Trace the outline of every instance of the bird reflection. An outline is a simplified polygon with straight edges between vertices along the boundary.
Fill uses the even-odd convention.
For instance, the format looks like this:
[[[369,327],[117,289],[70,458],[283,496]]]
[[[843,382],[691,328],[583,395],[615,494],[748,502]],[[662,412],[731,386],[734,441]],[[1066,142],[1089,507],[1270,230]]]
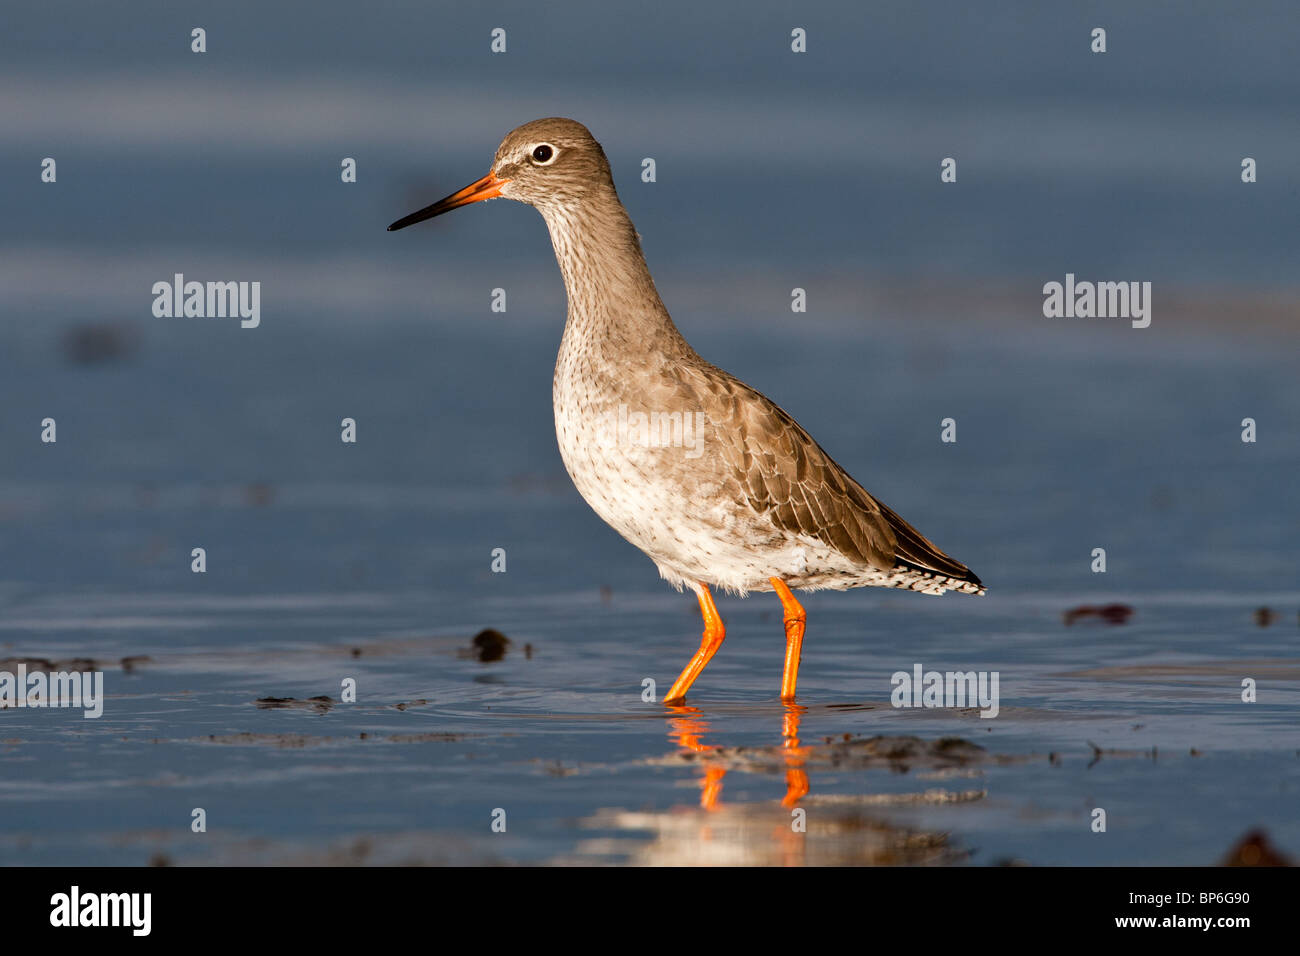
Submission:
[[[784,704],[785,710],[782,727],[783,746],[786,765],[786,777],[787,791],[781,805],[788,808],[794,807],[800,799],[810,792],[810,784],[807,772],[804,768],[807,754],[806,749],[802,747],[798,736],[800,719],[806,708],[791,702]]]
[[[702,757],[703,770],[700,806],[707,810],[716,810],[721,804],[721,795],[727,768],[724,764],[728,749],[705,741],[710,726],[698,708],[682,705],[669,705],[669,739],[689,758]],[[789,808],[796,806],[799,800],[810,792],[810,783],[805,766],[807,751],[800,743],[799,734],[800,721],[807,708],[791,702],[784,702],[781,729],[781,751],[786,767],[786,792],[781,802],[782,806]]]
[[[771,742],[754,746],[725,746],[710,724],[724,718],[717,710],[708,717],[697,708],[678,704],[667,709],[669,753],[648,763],[693,774],[699,789],[699,810],[678,805],[663,809],[604,808],[585,820],[584,826],[607,833],[581,842],[567,861],[628,862],[637,865],[947,865],[967,860],[970,851],[951,843],[947,833],[904,825],[891,819],[890,807],[914,809],[942,803],[950,817],[955,805],[983,801],[984,790],[938,788],[927,782],[925,790],[910,793],[884,792],[872,783],[872,775],[916,773],[930,779],[966,780],[978,775],[991,757],[984,748],[959,738],[833,734],[806,741],[800,735],[803,716],[810,713],[827,722],[843,720],[848,710],[872,710],[874,705],[832,708],[805,707],[790,703],[781,710],[762,708],[771,724]],[[784,795],[779,799],[722,801],[724,780],[729,773],[767,778],[784,772]],[[819,786],[836,792],[812,794],[809,771],[820,767],[826,778]],[[754,710],[746,711],[747,724],[754,721]]]

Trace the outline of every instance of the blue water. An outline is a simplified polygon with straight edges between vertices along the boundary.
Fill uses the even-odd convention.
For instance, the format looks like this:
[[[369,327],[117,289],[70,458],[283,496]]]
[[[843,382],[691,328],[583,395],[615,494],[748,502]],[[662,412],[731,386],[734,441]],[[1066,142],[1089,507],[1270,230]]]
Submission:
[[[1294,21],[1290,6],[1257,4],[1226,19],[1213,5],[1098,5],[1085,19],[1026,4],[995,14],[947,3],[752,11],[563,9],[314,8],[310,18],[253,5],[31,8],[6,13],[0,91],[8,122],[0,324],[0,658],[95,659],[109,696],[98,721],[67,710],[0,709],[0,862],[7,864],[557,862],[1193,864],[1217,861],[1250,828],[1300,855],[1300,695],[1295,308]],[[585,506],[563,472],[551,425],[550,378],[565,305],[541,218],[518,204],[492,203],[392,236],[384,225],[481,175],[502,132],[548,112],[583,118],[604,143],[665,301],[698,351],[775,398],[871,491],[981,575],[987,598],[868,591],[811,594],[797,711],[776,700],[784,641],[774,598],[718,598],[729,638],[679,711],[641,698],[648,677],[661,695],[699,643],[698,610]],[[1041,285],[1065,275],[1153,282],[1153,325],[1042,318]],[[150,286],[173,276],[262,281],[262,323],[152,317]],[[998,671],[1001,714],[891,708],[891,673],[925,669]],[[89,324],[121,336],[123,354],[87,364],[70,357],[66,335]],[[472,636],[490,626],[512,639],[504,660],[484,664],[467,653]],[[1122,625],[1063,621],[1067,609],[1113,602],[1134,609]],[[783,796],[803,772],[808,832],[796,835]],[[917,738],[894,760],[875,756],[874,736]],[[258,699],[324,697],[333,706],[257,706]],[[1086,53],[1092,25],[1109,27],[1111,53]],[[508,27],[509,54],[486,53],[488,30]],[[793,24],[809,28],[809,54],[787,52]],[[209,53],[187,52],[194,24],[209,27]],[[939,159],[958,157],[958,183],[938,183]],[[339,183],[340,157],[358,157],[359,182]],[[1260,182],[1238,181],[1243,155],[1260,159]],[[39,158],[58,158],[58,183],[39,183]],[[809,313],[789,312],[792,287],[808,289]],[[984,748],[944,757],[947,736]],[[357,444],[338,440],[343,417],[358,421]],[[644,156],[657,158],[658,182],[639,182]],[[510,293],[505,315],[488,311],[495,287]],[[45,417],[58,421],[58,443],[39,441]],[[345,678],[357,680],[357,703],[338,702]],[[206,549],[207,573],[190,572],[194,547]],[[1257,420],[1258,442],[1239,440],[1245,417]],[[1258,681],[1257,702],[1241,702],[1242,679]],[[193,809],[207,811],[207,833],[190,832]],[[951,416],[958,442],[938,440]]]

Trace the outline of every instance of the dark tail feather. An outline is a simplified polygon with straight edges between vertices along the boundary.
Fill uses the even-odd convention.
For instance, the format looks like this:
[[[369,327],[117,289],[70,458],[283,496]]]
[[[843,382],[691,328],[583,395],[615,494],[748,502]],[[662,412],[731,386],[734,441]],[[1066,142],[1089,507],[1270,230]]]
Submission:
[[[900,563],[922,570],[938,573],[960,582],[968,583],[977,588],[983,589],[982,582],[968,567],[947,555],[898,515],[882,503],[876,502],[893,531],[897,542],[896,557]]]

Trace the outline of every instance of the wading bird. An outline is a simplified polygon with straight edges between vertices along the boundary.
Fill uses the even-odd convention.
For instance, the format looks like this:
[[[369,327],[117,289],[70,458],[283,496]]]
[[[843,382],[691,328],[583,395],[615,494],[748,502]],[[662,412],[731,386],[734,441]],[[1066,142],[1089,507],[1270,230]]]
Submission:
[[[696,591],[705,625],[701,646],[664,699],[677,705],[724,641],[725,631],[709,587],[735,592],[775,591],[782,603],[787,646],[781,689],[782,700],[794,699],[806,615],[790,587],[808,590],[884,586],[933,594],[986,592],[979,579],[872,496],[827,454],[791,416],[756,390],[701,358],[679,332],[655,289],[633,224],[619,199],[603,149],[581,123],[549,117],[522,125],[504,137],[486,177],[388,226],[395,231],[471,203],[501,197],[533,205],[547,224],[567,292],[568,313],[553,379],[554,415],[559,448],[569,474],[581,495],[601,518],[650,557],[668,583]]]

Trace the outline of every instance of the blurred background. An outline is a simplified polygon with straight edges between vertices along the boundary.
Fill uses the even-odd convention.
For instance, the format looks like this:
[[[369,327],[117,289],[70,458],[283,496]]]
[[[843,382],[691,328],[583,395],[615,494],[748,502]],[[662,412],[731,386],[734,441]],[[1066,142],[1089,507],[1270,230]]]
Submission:
[[[867,592],[809,597],[805,736],[894,733],[995,735],[1008,754],[1078,751],[1077,778],[1002,769],[989,817],[888,822],[958,832],[956,861],[1212,862],[1252,825],[1300,852],[1295,819],[1297,575],[1296,208],[1300,179],[1295,4],[1278,3],[999,3],[493,4],[47,3],[6,8],[0,38],[4,226],[0,226],[0,659],[96,660],[110,669],[107,715],[5,712],[0,862],[248,860],[252,838],[285,839],[265,860],[353,861],[350,840],[423,846],[419,862],[586,859],[580,821],[613,806],[652,818],[597,817],[600,859],[674,862],[700,844],[695,830],[649,837],[655,813],[696,800],[678,751],[638,697],[644,675],[670,681],[697,643],[693,602],[664,589],[649,561],[600,522],[571,488],[554,443],[549,384],[566,303],[542,218],[522,204],[493,202],[393,235],[384,226],[483,175],[504,133],[547,114],[580,119],[603,144],[665,303],[698,351],[783,404],[868,488],[991,585],[986,601]],[[726,745],[779,746],[779,619],[764,597],[720,603],[734,636],[692,696],[733,708],[698,714]],[[1004,720],[952,727],[953,716],[890,711],[888,674],[916,662],[1003,671]],[[1066,276],[1153,283],[1152,322],[1043,318],[1041,287]],[[152,316],[153,282],[186,279],[260,281],[262,323]],[[1074,818],[1100,778],[1146,829],[1129,842],[1091,840]],[[476,842],[501,794],[516,794],[533,826],[513,844]],[[1092,747],[1219,755],[1147,773],[1143,760],[1088,766]],[[1090,601],[1134,608],[1129,624],[1067,632],[1061,615]],[[359,669],[365,707],[254,707],[257,699],[331,696]],[[202,800],[224,804],[222,842],[177,846]],[[460,655],[484,626],[508,633],[514,650],[495,664]],[[845,797],[897,785],[845,770],[813,785]],[[773,767],[761,767],[727,793],[764,814]],[[1253,711],[1234,704],[1242,675],[1276,682]],[[377,751],[339,741],[415,731],[432,737]],[[772,848],[739,836],[736,863]],[[791,288],[807,289],[808,313],[790,313]],[[207,549],[207,574],[190,573],[191,548]],[[938,441],[942,418],[957,419],[957,444]],[[357,420],[357,444],[338,440],[343,417]],[[506,548],[508,573],[490,572],[491,549]],[[1089,570],[1094,547],[1108,549],[1107,574]],[[1258,161],[1258,183],[1241,183],[1242,158]],[[939,182],[943,158],[957,159],[957,183]],[[491,289],[507,290],[508,312],[490,312]],[[1259,442],[1239,440],[1244,417],[1257,419]],[[1106,28],[1107,53],[1090,52],[1092,28]],[[792,28],[807,30],[807,53],[790,52]],[[44,418],[57,420],[57,444],[39,442]],[[42,158],[57,160],[57,183],[40,181]],[[192,28],[205,29],[207,53],[190,52]],[[489,52],[495,27],[506,29],[507,53]],[[343,158],[356,159],[357,182],[340,182]]]

